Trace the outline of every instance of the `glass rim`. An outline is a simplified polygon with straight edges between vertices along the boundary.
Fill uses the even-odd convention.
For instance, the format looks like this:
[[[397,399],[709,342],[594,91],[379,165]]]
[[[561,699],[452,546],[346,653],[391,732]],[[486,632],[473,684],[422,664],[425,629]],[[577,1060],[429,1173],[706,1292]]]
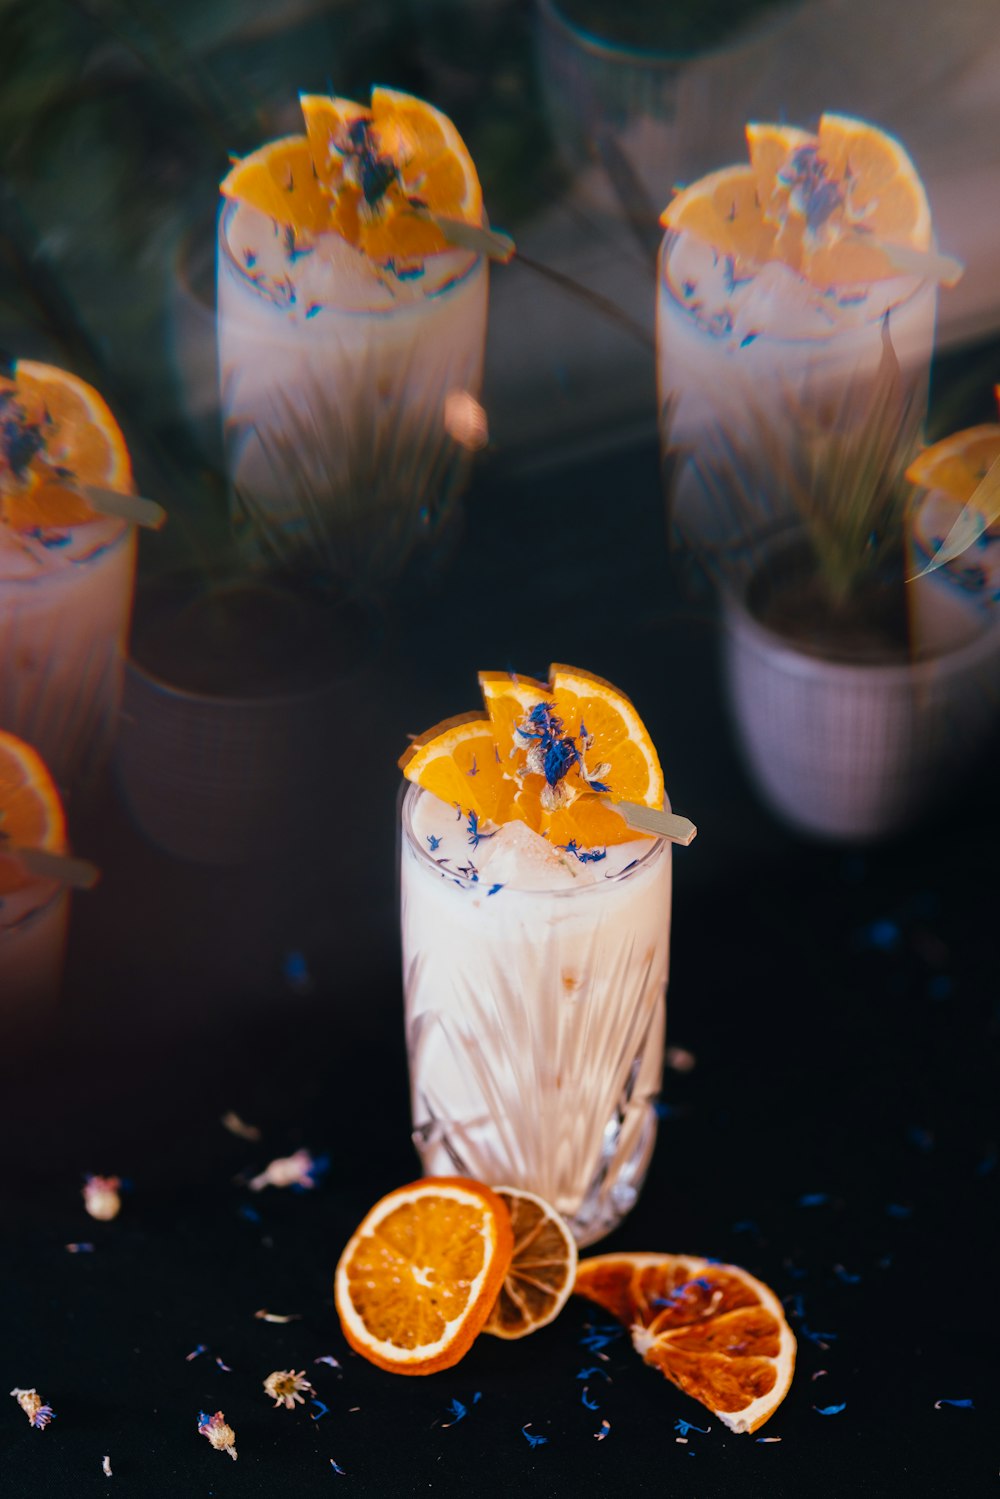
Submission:
[[[647,869],[661,858],[664,849],[670,849],[670,840],[662,836],[649,838],[649,849],[623,869],[613,874],[605,874],[602,879],[571,886],[524,888],[508,881],[504,882],[503,889],[524,897],[574,899],[618,885]],[[418,842],[414,834],[412,823],[412,810],[420,796],[432,794],[416,784],[404,780],[398,794],[401,831],[407,844],[426,871],[442,878],[442,870],[429,851]],[[471,883],[462,882],[465,889],[472,889]],[[639,834],[635,841],[645,841]],[[667,809],[670,805],[665,796]]]
[[[30,927],[35,921],[40,919],[61,900],[69,898],[69,888],[57,881],[48,880],[35,880],[6,893],[0,902],[2,908],[11,907],[15,913],[13,920],[5,921],[0,908],[0,941],[13,937],[20,931]],[[18,913],[18,907],[27,903],[37,891],[37,901]]]
[[[821,334],[804,334],[800,336],[781,335],[762,330],[757,335],[753,343],[763,342],[770,347],[788,347],[819,346],[869,330],[880,325],[887,314],[892,314],[910,306],[922,295],[928,294],[936,300],[937,284],[932,278],[901,275],[890,280],[912,286],[909,291],[881,312],[873,313],[860,323],[841,328],[833,327]],[[658,277],[660,285],[666,289],[667,300],[687,322],[702,332],[691,310],[680,298],[667,272],[670,258],[676,245],[688,231],[667,229],[661,247],[662,268]],[[795,272],[797,279],[813,286],[801,273]],[[878,282],[856,283],[872,287]],[[770,261],[765,264],[783,263]]]
[[[112,528],[104,539],[97,544],[93,550],[77,558],[66,558],[65,563],[57,568],[40,570],[31,574],[8,575],[3,572],[3,549],[0,549],[0,589],[15,588],[20,586],[35,587],[54,579],[72,578],[78,576],[78,571],[99,562],[108,555],[116,551],[122,542],[138,529],[135,523],[122,517],[96,515],[93,519],[81,522],[69,527],[55,527],[51,529],[75,535],[89,526],[104,524]]]
[[[468,261],[463,261],[460,268],[433,290],[425,293],[418,299],[386,307],[342,307],[334,302],[323,304],[341,316],[349,318],[391,318],[438,300],[444,301],[472,279],[477,270],[486,266],[486,256],[468,249]],[[228,226],[241,206],[237,200],[223,198],[217,217],[217,243],[220,254],[220,264],[226,264],[239,284],[265,303],[282,311],[282,306],[237,258],[229,241]],[[459,247],[453,247],[446,251],[436,252],[440,255],[461,253]],[[431,254],[423,259],[433,262],[437,257]],[[316,327],[321,327],[320,319],[316,319]]]

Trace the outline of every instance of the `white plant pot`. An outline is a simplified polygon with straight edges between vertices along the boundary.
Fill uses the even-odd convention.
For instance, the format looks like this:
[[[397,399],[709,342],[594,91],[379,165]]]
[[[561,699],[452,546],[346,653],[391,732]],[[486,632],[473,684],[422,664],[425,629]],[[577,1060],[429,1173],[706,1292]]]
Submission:
[[[753,780],[770,808],[798,830],[830,840],[870,841],[895,833],[909,825],[953,789],[959,776],[975,761],[1000,718],[1000,617],[985,616],[973,638],[913,662],[890,664],[841,662],[808,654],[752,617],[743,600],[731,596],[725,602],[724,669],[735,730]]]

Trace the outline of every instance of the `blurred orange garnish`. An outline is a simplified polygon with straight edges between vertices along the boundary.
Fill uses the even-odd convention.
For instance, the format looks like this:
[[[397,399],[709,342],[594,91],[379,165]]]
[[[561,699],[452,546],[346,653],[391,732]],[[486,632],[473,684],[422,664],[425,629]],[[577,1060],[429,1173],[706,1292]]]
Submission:
[[[18,530],[72,526],[95,519],[95,511],[70,486],[77,482],[129,493],[133,487],[129,456],[122,433],[104,400],[92,387],[70,373],[46,364],[19,360],[12,375],[0,375],[0,408],[5,423],[0,449],[0,520]]]
[[[4,843],[62,853],[66,847],[64,814],[59,796],[48,770],[35,750],[11,734],[0,731],[0,897],[34,882],[35,877],[27,873],[16,859],[3,855]]]

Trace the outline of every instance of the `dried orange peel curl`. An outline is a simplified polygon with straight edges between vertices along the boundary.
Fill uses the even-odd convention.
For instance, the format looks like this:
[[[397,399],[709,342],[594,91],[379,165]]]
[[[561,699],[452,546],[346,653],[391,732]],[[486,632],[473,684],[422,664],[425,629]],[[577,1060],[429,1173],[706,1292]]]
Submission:
[[[483,229],[483,197],[475,165],[456,127],[447,116],[425,101],[399,91],[375,87],[369,108],[339,97],[300,95],[306,133],[277,140],[235,163],[221,185],[222,194],[258,209],[289,231],[297,242],[333,231],[378,265],[413,265],[458,243],[506,259],[514,250],[501,250],[507,239]]]
[[[695,1257],[649,1253],[620,1253],[592,1257],[579,1262],[574,1290],[610,1313],[630,1329],[635,1351],[679,1388],[713,1412],[731,1430],[738,1433],[755,1432],[772,1416],[791,1388],[797,1345],[777,1297],[768,1287],[741,1268]]]
[[[745,127],[750,163],[717,171],[677,193],[660,218],[665,229],[688,232],[745,266],[781,261],[821,288],[868,283],[908,274],[924,275],[951,285],[962,273],[960,262],[934,253],[930,206],[918,172],[902,144],[891,135],[864,121],[838,114],[823,114],[815,134],[778,124],[750,123]]]
[[[486,671],[478,675],[486,711],[451,718],[419,735],[398,762],[406,778],[482,823],[523,822],[558,847],[589,848],[619,844],[643,837],[608,802],[619,801],[659,809],[665,800],[663,774],[654,745],[631,701],[617,688],[595,674],[554,663],[547,683],[508,672]]]

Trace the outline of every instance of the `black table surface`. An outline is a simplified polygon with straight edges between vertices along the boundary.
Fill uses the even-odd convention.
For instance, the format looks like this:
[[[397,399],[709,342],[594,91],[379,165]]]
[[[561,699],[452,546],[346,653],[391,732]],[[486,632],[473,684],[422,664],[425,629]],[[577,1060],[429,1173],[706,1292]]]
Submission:
[[[249,868],[213,870],[161,855],[131,827],[111,781],[77,820],[74,844],[103,865],[102,885],[75,903],[64,1006],[32,1060],[2,1059],[0,1190],[3,1388],[36,1386],[58,1415],[44,1433],[32,1430],[12,1399],[0,1410],[0,1489],[5,1496],[214,1496],[476,1494],[761,1496],[984,1495],[998,1484],[995,1241],[990,1242],[997,1186],[997,795],[989,764],[911,834],[872,849],[816,845],[781,829],[757,803],[724,715],[712,613],[680,593],[669,568],[653,445],[534,475],[484,468],[468,500],[468,528],[458,555],[419,605],[397,603],[344,710],[343,766],[331,766],[330,798],[302,810],[305,836]],[[410,732],[476,703],[475,670],[504,666],[542,675],[551,659],[578,663],[612,678],[633,695],[661,751],[674,807],[699,823],[697,842],[676,852],[668,1042],[695,1055],[693,1071],[667,1070],[658,1149],[639,1206],[603,1247],[705,1254],[746,1266],[783,1297],[800,1346],[794,1383],[781,1409],[756,1436],[737,1436],[638,1360],[624,1334],[609,1340],[600,1359],[586,1341],[604,1314],[574,1299],[554,1325],[522,1343],[481,1338],[457,1368],[420,1380],[384,1374],[348,1351],[332,1304],[332,1269],[351,1230],[380,1194],[420,1174],[409,1136],[395,897],[396,758]],[[302,1145],[330,1161],[314,1191],[249,1193],[245,1177]],[[119,1219],[104,1225],[85,1216],[79,1188],[84,1172],[117,1173],[130,1184]],[[320,1404],[275,1411],[260,1386],[278,1368],[305,1369]],[[220,1409],[237,1432],[238,1462],[214,1452],[196,1432],[198,1413]],[[263,1131],[258,1144],[235,1137],[219,1124],[230,1108]],[[276,1325],[254,1317],[262,1307],[297,1319]]]

